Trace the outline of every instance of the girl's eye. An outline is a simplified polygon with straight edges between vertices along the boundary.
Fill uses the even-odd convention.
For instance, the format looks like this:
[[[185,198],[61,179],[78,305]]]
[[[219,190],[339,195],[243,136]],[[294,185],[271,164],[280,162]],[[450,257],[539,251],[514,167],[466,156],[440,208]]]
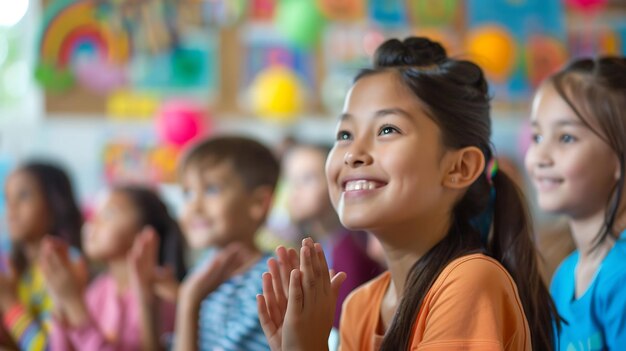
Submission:
[[[210,185],[205,187],[204,192],[205,195],[214,195],[219,194],[220,190],[220,189],[218,186],[214,185]]]
[[[542,141],[543,137],[541,135],[537,134],[533,134],[531,138],[533,143],[540,143]]]
[[[572,143],[576,141],[576,138],[574,136],[567,134],[565,134],[560,137],[560,141],[564,143]]]
[[[185,200],[186,201],[191,201],[196,197],[196,193],[194,191],[185,189],[183,192],[183,197]]]
[[[399,131],[396,127],[387,125],[380,127],[380,129],[378,135],[386,135],[395,133],[399,133]]]
[[[21,190],[18,194],[18,199],[24,201],[24,200],[28,200],[31,196],[31,192],[28,190]]]
[[[337,133],[336,140],[339,141],[350,140],[352,137],[350,133],[346,131],[340,131]]]

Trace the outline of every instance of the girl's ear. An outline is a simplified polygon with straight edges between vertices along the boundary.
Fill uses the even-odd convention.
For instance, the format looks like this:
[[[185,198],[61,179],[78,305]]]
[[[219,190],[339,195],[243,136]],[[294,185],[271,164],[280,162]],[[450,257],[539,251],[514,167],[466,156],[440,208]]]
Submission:
[[[256,221],[262,221],[266,217],[270,210],[272,202],[273,196],[273,189],[269,186],[260,186],[253,190],[251,197],[251,201],[249,209],[249,213],[252,219]]]
[[[452,189],[461,189],[469,187],[483,173],[485,166],[485,159],[483,153],[479,148],[473,146],[469,146],[453,152],[451,165],[449,168],[448,172],[444,173],[442,181],[443,186]]]

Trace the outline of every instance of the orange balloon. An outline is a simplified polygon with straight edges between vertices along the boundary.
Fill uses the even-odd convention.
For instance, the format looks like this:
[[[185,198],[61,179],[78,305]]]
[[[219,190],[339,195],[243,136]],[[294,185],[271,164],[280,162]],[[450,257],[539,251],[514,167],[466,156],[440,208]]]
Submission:
[[[475,29],[470,34],[466,44],[467,50],[472,60],[481,66],[485,71],[488,77],[498,82],[502,82],[506,80],[512,72],[516,63],[517,50],[515,41],[511,34],[505,29],[496,25],[487,25]]]

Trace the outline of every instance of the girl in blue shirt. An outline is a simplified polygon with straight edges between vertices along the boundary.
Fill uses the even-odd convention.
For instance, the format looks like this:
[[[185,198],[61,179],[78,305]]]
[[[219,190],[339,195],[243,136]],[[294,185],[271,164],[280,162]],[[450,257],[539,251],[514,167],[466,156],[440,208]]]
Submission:
[[[617,57],[605,57],[594,59],[582,59],[575,61],[546,80],[537,92],[532,109],[533,142],[526,156],[526,166],[537,192],[539,206],[542,210],[567,216],[576,247],[575,252],[565,259],[556,272],[551,285],[551,292],[560,315],[565,321],[557,331],[557,349],[566,351],[583,350],[624,350],[626,345],[626,216],[625,184],[626,142],[626,59]]]

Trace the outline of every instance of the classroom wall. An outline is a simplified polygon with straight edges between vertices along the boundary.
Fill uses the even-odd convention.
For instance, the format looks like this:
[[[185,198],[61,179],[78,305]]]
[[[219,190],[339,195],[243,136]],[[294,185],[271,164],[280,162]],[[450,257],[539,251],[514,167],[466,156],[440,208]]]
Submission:
[[[210,133],[244,133],[276,147],[286,135],[317,142],[332,142],[336,115],[353,73],[368,62],[372,45],[387,37],[419,33],[443,40],[452,55],[468,55],[471,50],[465,44],[483,32],[478,31],[496,24],[498,29],[487,34],[497,36],[500,29],[509,33],[499,47],[503,54],[475,43],[488,56],[510,62],[509,68],[485,62],[494,97],[494,143],[499,154],[513,159],[517,166],[521,167],[525,120],[528,116],[529,102],[538,77],[570,58],[583,55],[606,53],[623,54],[626,50],[626,14],[624,1],[607,1],[605,9],[583,12],[566,6],[559,0],[539,1],[478,0],[458,1],[353,1],[363,7],[353,18],[336,18],[327,11],[325,25],[311,24],[319,31],[317,41],[295,44],[285,24],[273,17],[282,5],[273,0],[249,0],[249,10],[232,22],[227,7],[237,2],[213,1],[213,17],[200,19],[192,31],[181,27],[186,58],[193,64],[193,53],[202,52],[205,58],[195,72],[202,75],[201,81],[188,76],[160,76],[159,62],[171,62],[145,48],[145,40],[133,37],[134,49],[130,56],[145,64],[149,71],[125,88],[134,93],[151,92],[149,102],[156,105],[139,115],[109,108],[117,90],[96,93],[79,84],[68,90],[60,90],[34,78],[38,67],[49,59],[40,48],[52,26],[53,5],[61,4],[70,9],[73,0],[31,0],[25,17],[12,28],[0,27],[0,182],[17,163],[32,157],[44,157],[58,160],[70,170],[80,199],[85,204],[90,203],[98,191],[112,181],[109,176],[112,166],[131,172],[141,168],[142,154],[163,147],[164,142],[157,132],[158,104],[173,98],[187,98],[200,104],[208,113],[204,118],[214,124]],[[272,67],[273,60],[287,66],[299,80],[303,101],[298,108],[282,117],[267,115],[250,100],[250,90],[259,74]],[[125,144],[137,157],[125,157],[107,165],[110,146]],[[426,5],[429,10],[419,14],[405,4]],[[3,42],[8,57],[19,58],[17,66],[2,57]],[[381,16],[383,8],[400,15],[395,19]],[[134,62],[128,69],[136,74],[143,69]],[[452,4],[452,10],[438,9],[443,3]],[[178,87],[173,90],[164,85],[169,82]],[[71,54],[79,58],[82,48]],[[290,14],[300,17],[302,11]],[[4,212],[0,199],[0,215]],[[171,174],[165,183],[172,183]],[[541,37],[540,45],[533,39]],[[311,4],[314,0],[301,0]]]

